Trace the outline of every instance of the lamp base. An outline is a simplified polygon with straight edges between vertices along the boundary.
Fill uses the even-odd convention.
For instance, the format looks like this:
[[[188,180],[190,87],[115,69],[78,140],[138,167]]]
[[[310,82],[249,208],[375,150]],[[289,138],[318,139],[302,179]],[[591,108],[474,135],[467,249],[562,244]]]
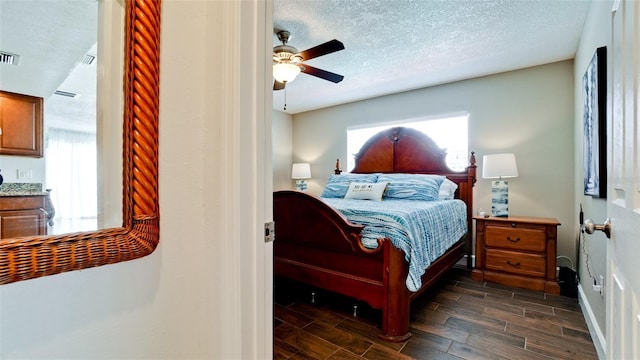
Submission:
[[[307,190],[307,181],[303,179],[299,179],[301,180],[296,180],[296,190],[299,191],[306,192]]]
[[[509,217],[508,206],[508,181],[500,180],[496,180],[492,181],[491,198],[491,208],[492,216],[497,217]]]

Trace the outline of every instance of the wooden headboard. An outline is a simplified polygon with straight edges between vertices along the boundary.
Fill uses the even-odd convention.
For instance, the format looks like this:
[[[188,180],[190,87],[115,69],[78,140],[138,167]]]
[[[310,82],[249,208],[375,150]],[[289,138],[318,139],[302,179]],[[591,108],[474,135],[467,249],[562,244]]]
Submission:
[[[458,184],[458,189],[455,196],[467,204],[468,229],[471,230],[473,206],[473,187],[476,181],[476,161],[474,152],[470,153],[469,165],[466,170],[459,172],[453,171],[446,165],[446,150],[441,149],[430,137],[415,129],[403,127],[395,127],[381,132],[375,135],[366,142],[356,156],[353,173],[407,173],[436,174],[443,175]]]
[[[474,152],[471,152],[469,164],[466,170],[458,172],[451,170],[446,163],[446,150],[439,148],[433,140],[422,132],[411,128],[396,127],[381,132],[375,135],[364,144],[359,153],[355,155],[355,166],[351,173],[409,173],[438,174],[446,176],[457,183],[468,183],[473,186],[476,180],[476,162]]]
[[[373,136],[365,143],[356,157],[355,167],[352,172],[357,173],[370,173],[374,172],[393,173],[449,173],[462,174],[451,171],[446,164],[446,150],[440,149],[432,139],[420,131],[410,128],[396,127],[381,132]]]

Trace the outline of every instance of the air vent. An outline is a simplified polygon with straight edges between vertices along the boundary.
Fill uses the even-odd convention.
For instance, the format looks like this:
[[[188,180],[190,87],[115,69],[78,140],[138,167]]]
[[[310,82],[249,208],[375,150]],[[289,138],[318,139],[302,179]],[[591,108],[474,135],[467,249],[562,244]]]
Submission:
[[[96,56],[91,54],[86,54],[83,59],[82,62],[82,64],[89,65],[93,63],[96,58]]]
[[[56,95],[64,96],[65,97],[76,98],[80,96],[80,95],[81,94],[72,92],[60,90],[57,90],[53,93]]]
[[[20,56],[18,55],[2,51],[0,51],[0,63],[8,64],[17,66]]]

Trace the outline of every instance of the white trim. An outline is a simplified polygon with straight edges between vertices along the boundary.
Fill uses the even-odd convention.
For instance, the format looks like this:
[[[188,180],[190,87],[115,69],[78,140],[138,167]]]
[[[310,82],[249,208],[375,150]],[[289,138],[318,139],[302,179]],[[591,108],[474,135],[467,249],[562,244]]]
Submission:
[[[579,303],[585,319],[588,328],[598,355],[599,359],[606,359],[606,339],[603,333],[598,325],[594,314],[592,311],[587,298],[581,285],[582,284],[578,284],[579,299]]]
[[[264,244],[264,223],[269,220],[268,211],[271,207],[271,201],[266,197],[272,193],[272,188],[266,189],[272,182],[266,182],[267,177],[273,177],[264,164],[271,158],[270,141],[270,117],[271,111],[267,111],[267,104],[272,107],[272,102],[265,89],[270,89],[271,71],[267,76],[265,62],[267,51],[267,44],[264,32],[266,28],[271,29],[272,20],[266,20],[269,4],[262,0],[245,1],[235,2],[238,19],[235,36],[229,38],[236,45],[228,44],[236,51],[227,53],[236,64],[234,70],[237,83],[233,88],[229,83],[226,88],[235,89],[233,103],[238,105],[233,111],[237,125],[236,141],[239,166],[239,209],[243,219],[239,234],[242,269],[241,301],[242,345],[241,358],[261,359],[272,358],[273,323],[272,302],[272,273],[271,244]]]
[[[268,359],[273,357],[273,306],[272,243],[264,244],[264,223],[272,220],[271,211],[272,182],[266,180],[272,178],[271,161],[271,125],[270,121],[272,102],[270,94],[271,74],[271,62],[265,61],[271,53],[271,39],[272,17],[269,10],[271,4],[263,0],[239,1],[240,24],[238,53],[231,57],[238,63],[237,74],[240,85],[234,99],[239,106],[238,113],[240,142],[239,147],[240,163],[247,162],[246,166],[240,166],[241,191],[239,195],[241,213],[253,220],[252,226],[244,225],[240,232],[243,252],[243,269],[249,269],[241,280],[246,284],[242,288],[242,294],[253,295],[254,299],[249,301],[243,296],[242,317],[243,329],[242,358]],[[255,189],[250,194],[247,189]],[[246,256],[248,251],[253,256]],[[249,279],[256,282],[249,283]]]
[[[122,171],[112,171],[116,169],[123,169],[122,151],[123,145],[123,122],[124,100],[123,94],[124,64],[123,50],[124,44],[124,27],[125,9],[124,4],[114,1],[99,1],[98,6],[99,11],[98,30],[98,53],[105,55],[98,58],[96,63],[98,95],[96,100],[97,164],[97,178],[98,198],[98,228],[119,227],[122,223],[122,201],[113,201],[114,197],[120,200],[122,192]],[[116,152],[112,149],[121,149]]]
[[[272,359],[273,324],[272,299],[272,244],[264,243],[264,223],[271,220],[272,171],[271,166],[271,98],[266,89],[271,88],[271,68],[265,65],[271,46],[270,31],[265,35],[265,29],[271,29],[270,3],[263,0],[221,1],[209,0],[206,7],[208,24],[205,30],[214,29],[208,37],[207,57],[215,70],[202,75],[209,76],[205,92],[210,95],[210,101],[203,105],[207,110],[205,153],[207,163],[215,164],[204,169],[204,183],[225,191],[212,192],[204,204],[212,220],[205,225],[205,231],[211,235],[211,250],[217,253],[215,268],[209,281],[217,284],[209,295],[217,304],[213,311],[212,323],[216,336],[206,345],[215,358],[228,359]]]

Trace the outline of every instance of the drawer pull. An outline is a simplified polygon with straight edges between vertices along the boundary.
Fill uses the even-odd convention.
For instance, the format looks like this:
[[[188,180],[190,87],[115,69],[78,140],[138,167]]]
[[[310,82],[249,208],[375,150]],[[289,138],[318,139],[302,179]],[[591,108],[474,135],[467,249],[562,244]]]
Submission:
[[[507,238],[507,240],[516,243],[514,242],[519,242],[521,240],[520,237],[515,238],[517,239],[512,239],[511,237],[507,236],[506,240]]]
[[[516,267],[516,266],[520,266],[520,262],[515,263],[515,264],[513,263],[509,260],[507,260],[507,263],[508,265]]]

